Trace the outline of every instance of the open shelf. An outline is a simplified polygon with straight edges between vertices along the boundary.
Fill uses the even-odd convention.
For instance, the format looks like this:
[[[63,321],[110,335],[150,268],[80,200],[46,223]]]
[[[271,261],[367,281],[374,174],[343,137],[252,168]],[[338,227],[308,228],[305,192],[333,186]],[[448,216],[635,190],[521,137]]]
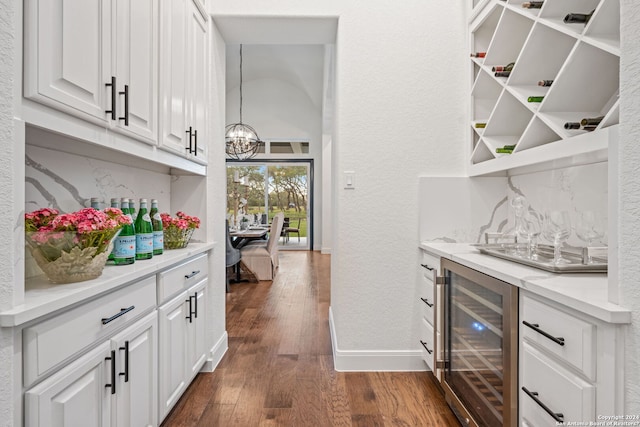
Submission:
[[[490,66],[502,66],[516,61],[533,25],[533,21],[526,17],[505,9],[499,22],[485,58],[484,65]],[[508,37],[501,36],[508,35]]]
[[[588,25],[593,24],[591,19],[588,24],[576,23],[565,23],[564,19],[567,14],[572,13],[588,14],[596,8],[601,0],[549,0],[545,2],[544,6],[541,10],[539,17],[544,19],[571,33],[578,35],[583,33]]]
[[[496,105],[498,99],[502,92],[503,88],[493,77],[486,73],[482,72],[478,76],[472,88],[472,120],[476,122],[487,122]]]

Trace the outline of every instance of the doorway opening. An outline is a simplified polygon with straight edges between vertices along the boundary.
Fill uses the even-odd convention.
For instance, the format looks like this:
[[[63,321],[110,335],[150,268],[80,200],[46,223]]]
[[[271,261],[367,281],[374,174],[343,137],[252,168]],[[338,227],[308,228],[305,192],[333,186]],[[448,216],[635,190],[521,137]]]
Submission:
[[[284,212],[285,222],[279,240],[279,250],[310,250],[313,246],[313,159],[279,159],[261,160],[253,159],[240,162],[227,160],[227,217],[231,225],[236,225],[246,217],[250,225],[268,225],[278,212]]]

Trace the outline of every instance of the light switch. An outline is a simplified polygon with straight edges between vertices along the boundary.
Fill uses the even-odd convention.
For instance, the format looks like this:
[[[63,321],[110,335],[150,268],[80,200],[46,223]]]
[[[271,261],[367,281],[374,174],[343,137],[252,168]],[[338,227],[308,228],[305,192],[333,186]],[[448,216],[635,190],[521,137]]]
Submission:
[[[355,172],[353,171],[345,171],[344,174],[344,188],[347,189],[355,189]]]

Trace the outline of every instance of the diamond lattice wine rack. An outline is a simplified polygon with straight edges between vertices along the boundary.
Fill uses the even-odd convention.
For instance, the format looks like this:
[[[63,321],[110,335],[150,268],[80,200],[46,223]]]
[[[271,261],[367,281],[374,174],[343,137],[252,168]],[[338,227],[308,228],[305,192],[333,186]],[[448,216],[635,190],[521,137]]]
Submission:
[[[619,0],[545,0],[541,2],[518,0],[470,0],[470,60],[472,71],[470,133],[470,159],[469,174],[473,176],[503,174],[525,168],[547,168],[589,163],[606,160],[609,140],[617,135],[619,116],[620,11]],[[507,73],[495,75],[499,67],[507,67]],[[565,22],[585,19],[588,14],[587,22]],[[528,8],[530,3],[537,4],[538,8]]]

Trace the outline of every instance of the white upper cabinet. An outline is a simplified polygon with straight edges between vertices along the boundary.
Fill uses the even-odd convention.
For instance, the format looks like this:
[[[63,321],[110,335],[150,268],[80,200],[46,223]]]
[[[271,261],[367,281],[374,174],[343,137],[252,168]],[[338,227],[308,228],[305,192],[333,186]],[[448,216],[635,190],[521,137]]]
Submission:
[[[618,106],[620,47],[619,20],[620,9],[619,0],[546,0],[538,2],[519,0],[471,1],[470,41],[472,77],[470,131],[470,176],[504,173],[520,168],[559,167],[607,160],[608,141],[616,135],[619,118]],[[510,69],[505,74],[494,68],[509,65]],[[587,22],[579,22],[581,17],[588,17]],[[593,125],[587,120],[581,125],[583,119],[593,119]],[[530,2],[539,6],[529,9]]]
[[[156,0],[116,0],[116,30],[114,36],[116,48],[115,53],[115,76],[117,76],[118,96],[117,108],[118,112],[117,126],[119,130],[139,136],[154,144],[157,139],[158,83],[158,6]]]
[[[154,0],[28,0],[25,3],[25,39],[24,96],[80,118],[123,133],[148,143],[157,144],[157,90],[158,8]]]
[[[160,82],[161,94],[161,125],[160,146],[164,149],[184,155],[202,163],[206,163],[206,101],[207,45],[206,41],[207,23],[193,0],[163,0],[161,4],[162,26]]]
[[[24,89],[25,96],[84,119],[103,124],[111,117],[106,111],[112,109],[111,89],[104,84],[111,83],[111,59],[112,2],[108,0],[26,0],[25,5],[25,21],[24,42],[25,46]]]

